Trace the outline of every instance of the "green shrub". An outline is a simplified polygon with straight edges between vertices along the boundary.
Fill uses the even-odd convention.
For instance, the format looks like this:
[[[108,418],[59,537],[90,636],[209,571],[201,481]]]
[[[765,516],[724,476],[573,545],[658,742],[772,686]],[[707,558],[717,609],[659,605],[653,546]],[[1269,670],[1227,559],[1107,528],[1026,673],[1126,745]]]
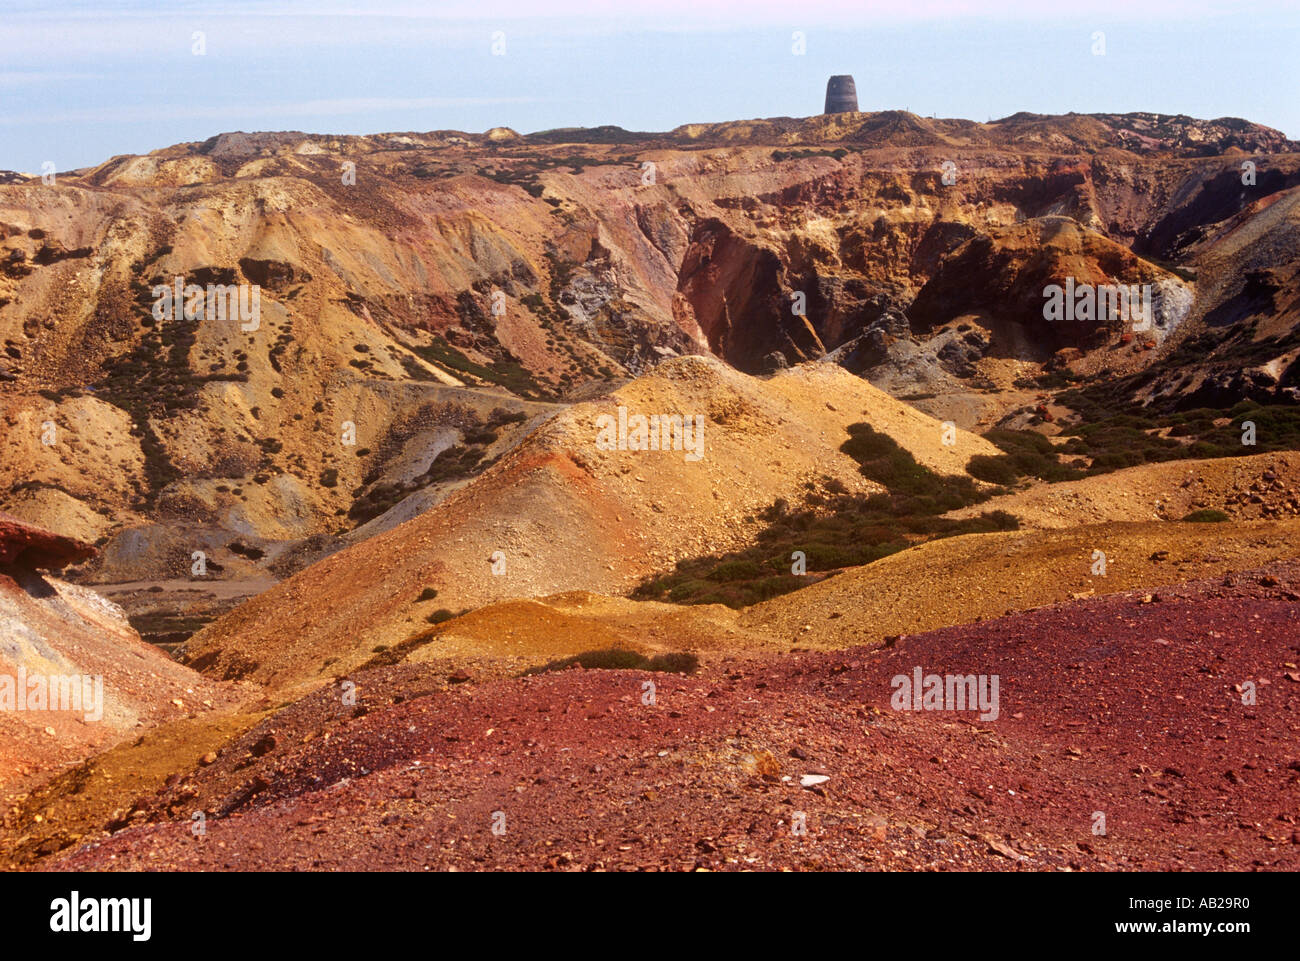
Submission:
[[[1075,479],[1086,476],[1083,472],[1060,462],[1056,446],[1044,435],[1032,430],[1015,431],[1002,429],[989,431],[984,437],[1005,452],[1000,455],[974,455],[967,468],[968,472],[977,479],[1006,486],[1023,477],[1030,477],[1053,482]]]
[[[1264,405],[1245,399],[1228,408],[1197,408],[1180,411],[1139,406],[1123,398],[1128,392],[1141,386],[1138,374],[1115,381],[1069,390],[1057,398],[1081,417],[1082,423],[1062,429],[1062,435],[1071,438],[1064,451],[1093,459],[1087,473],[1093,475],[1140,464],[1191,458],[1216,458],[1300,449],[1300,406],[1279,404]],[[1169,364],[1181,355],[1187,362],[1202,362],[1214,345],[1214,331],[1184,341]],[[1246,419],[1256,424],[1256,445],[1252,447],[1241,444],[1242,426]],[[1161,437],[1149,432],[1168,426],[1168,436]],[[1215,419],[1231,420],[1226,426],[1214,426]]]
[[[424,476],[431,482],[463,477],[475,470],[483,456],[483,450],[457,445],[443,450],[431,463]]]
[[[1229,515],[1221,510],[1208,508],[1204,508],[1193,511],[1183,518],[1184,522],[1208,523],[1223,522],[1230,520]]]
[[[699,557],[680,561],[673,572],[643,581],[632,594],[637,597],[689,604],[719,603],[739,609],[807,586],[812,579],[792,572],[794,551],[803,552],[806,573],[830,572],[847,567],[865,565],[928,539],[967,533],[1018,529],[1018,519],[1002,510],[956,521],[938,515],[986,498],[967,477],[940,477],[917,464],[889,438],[862,424],[854,424],[844,448],[864,463],[864,474],[874,479],[887,478],[896,484],[889,492],[867,496],[848,493],[843,484],[824,481],[821,490],[810,483],[805,506],[795,509],[783,498],[778,498],[757,517],[766,524],[750,547],[719,556]]]
[[[524,671],[523,676],[566,670],[578,664],[585,670],[638,670],[688,674],[694,673],[699,667],[698,656],[687,652],[670,652],[647,657],[634,651],[613,648],[585,652]]]
[[[734,560],[724,562],[716,566],[711,573],[711,579],[717,581],[727,581],[748,580],[759,576],[763,573],[758,563],[747,560]]]
[[[917,463],[910,453],[901,447],[889,436],[875,431],[869,424],[855,423],[847,428],[850,438],[839,448],[858,462],[861,474],[889,489],[889,494],[902,499],[903,503],[898,505],[900,513],[940,513],[986,499],[989,495],[980,491],[968,475],[952,476],[940,475]]]
[[[966,468],[969,474],[980,480],[990,483],[1006,486],[1012,484],[1022,476],[1012,465],[1009,458],[1005,455],[994,456],[990,455],[976,455],[971,458]]]

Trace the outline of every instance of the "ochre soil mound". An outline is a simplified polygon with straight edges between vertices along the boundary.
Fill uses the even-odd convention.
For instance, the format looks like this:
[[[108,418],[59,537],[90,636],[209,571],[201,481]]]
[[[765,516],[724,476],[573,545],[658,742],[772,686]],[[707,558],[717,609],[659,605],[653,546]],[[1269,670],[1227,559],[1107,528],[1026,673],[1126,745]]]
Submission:
[[[804,364],[763,381],[737,372],[716,360],[694,357],[673,360],[602,400],[575,405],[546,423],[477,480],[408,522],[320,561],[225,616],[192,638],[184,651],[186,662],[216,677],[247,679],[273,686],[314,685],[366,662],[377,647],[398,645],[427,629],[426,618],[441,608],[454,612],[498,601],[578,590],[617,594],[630,590],[647,574],[670,570],[676,560],[745,546],[762,524],[756,516],[780,497],[797,502],[811,485],[831,478],[858,492],[881,490],[862,476],[855,461],[839,450],[852,423],[864,421],[891,435],[920,462],[943,473],[958,474],[971,454],[997,451],[981,438],[959,432],[956,446],[945,446],[941,424],[832,364]],[[705,416],[702,459],[691,461],[683,450],[601,450],[597,445],[599,415],[615,417],[620,406],[635,414]],[[428,588],[438,591],[435,600],[418,601]]]
[[[737,629],[738,612],[721,605],[682,606],[666,603],[638,601],[583,592],[573,592],[544,598],[507,601],[489,605],[435,627],[408,643],[409,653],[394,649],[406,663],[445,660],[462,664],[473,659],[490,659],[521,667],[535,665],[541,660],[616,647],[646,655],[674,651],[693,651],[781,646],[779,641]]]
[[[1000,509],[1015,514],[1026,527],[1059,528],[1110,521],[1180,520],[1197,509],[1218,509],[1237,519],[1255,519],[1300,514],[1300,452],[1288,451],[1230,458],[1174,461],[1144,465],[1079,480],[1037,485],[947,514],[953,518],[976,516],[981,512]]]
[[[541,676],[448,686],[442,678],[406,678],[403,697],[377,677],[350,707],[328,688],[246,732],[215,760],[140,803],[142,824],[68,851],[44,866],[67,870],[216,869],[661,869],[1295,870],[1300,864],[1300,836],[1292,803],[1299,778],[1300,604],[1294,599],[1300,568],[1292,563],[1232,579],[1195,582],[1162,592],[1158,601],[1134,593],[1074,602],[904,639],[892,648],[722,659],[693,676],[575,669]],[[999,676],[997,719],[966,711],[895,711],[891,678],[919,666],[926,672]],[[205,838],[193,836],[188,806],[198,801],[210,812]]]
[[[926,543],[862,567],[852,568],[802,590],[747,608],[738,622],[743,629],[785,637],[804,646],[841,647],[880,642],[884,636],[936,629],[1084,596],[1165,585],[1300,557],[1300,519],[1231,523],[1108,523],[1063,530],[973,534]],[[1093,576],[1094,551],[1105,552],[1106,576]]]

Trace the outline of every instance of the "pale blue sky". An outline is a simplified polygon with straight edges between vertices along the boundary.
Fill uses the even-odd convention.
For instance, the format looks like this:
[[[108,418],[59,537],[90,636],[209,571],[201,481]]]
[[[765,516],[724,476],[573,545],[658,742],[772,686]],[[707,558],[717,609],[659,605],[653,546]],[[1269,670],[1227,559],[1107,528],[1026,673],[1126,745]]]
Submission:
[[[270,2],[266,0],[122,0],[0,0],[0,169],[38,171],[44,160],[69,169],[231,130],[300,130],[321,133],[486,129],[500,124],[527,132],[554,127],[616,124],[629,129],[666,130],[683,123],[819,113],[829,74],[852,73],[863,110],[906,108],[920,114],[986,120],[1023,110],[1044,113],[1147,110],[1204,117],[1243,116],[1300,139],[1300,6],[1294,2],[1211,2],[1207,0],[1085,0],[1071,4],[1068,18],[1052,11],[1052,0],[894,0],[890,3],[769,0],[503,0]],[[1092,55],[1094,32],[1105,32],[1105,56]],[[192,54],[194,31],[205,33],[206,55]],[[494,31],[504,32],[505,55],[492,53]],[[804,33],[806,54],[794,54],[794,31]]]

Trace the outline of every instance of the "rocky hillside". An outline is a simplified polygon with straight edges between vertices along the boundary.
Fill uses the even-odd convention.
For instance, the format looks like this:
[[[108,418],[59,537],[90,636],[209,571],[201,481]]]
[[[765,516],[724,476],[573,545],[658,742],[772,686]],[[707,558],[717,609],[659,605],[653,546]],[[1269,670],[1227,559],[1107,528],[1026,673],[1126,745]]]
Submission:
[[[60,175],[53,185],[16,175],[0,187],[0,507],[105,547],[81,576],[103,581],[190,577],[196,550],[207,559],[205,577],[281,576],[427,510],[496,461],[565,405],[597,395],[678,355],[713,355],[752,374],[827,355],[942,419],[981,429],[1036,400],[1034,377],[1126,377],[1125,396],[1165,403],[1291,398],[1296,382],[1295,216],[1300,154],[1280,133],[1246,122],[1144,114],[1049,117],[1021,114],[985,124],[888,112],[686,126],[664,134],[603,128],[520,135],[505,129],[345,137],[231,133]],[[1154,331],[1136,336],[1110,320],[1044,321],[1041,289],[1065,282],[1151,284],[1157,291]],[[159,290],[182,284],[259,287],[257,324],[217,312],[166,314]],[[1254,184],[1243,184],[1244,162],[1255,164]]]
[[[400,133],[362,137],[231,133],[40,180],[0,173],[0,511],[0,609],[0,708],[7,674],[101,677],[103,711],[0,710],[0,865],[11,868],[1294,869],[1300,527],[1300,145],[1251,122],[1148,114],[1017,115],[986,124],[885,112],[690,125],[665,133],[589,130]],[[1002,678],[997,716],[899,711],[891,681],[920,667]],[[1087,298],[1118,287],[1141,293],[1141,321]]]

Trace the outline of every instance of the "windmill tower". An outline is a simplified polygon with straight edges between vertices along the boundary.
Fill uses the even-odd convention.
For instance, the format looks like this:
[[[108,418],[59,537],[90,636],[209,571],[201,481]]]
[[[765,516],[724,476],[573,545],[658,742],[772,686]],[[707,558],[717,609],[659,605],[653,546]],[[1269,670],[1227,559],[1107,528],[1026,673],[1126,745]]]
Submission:
[[[854,78],[850,75],[835,75],[830,77],[827,84],[824,113],[829,114],[858,111],[858,103]]]

